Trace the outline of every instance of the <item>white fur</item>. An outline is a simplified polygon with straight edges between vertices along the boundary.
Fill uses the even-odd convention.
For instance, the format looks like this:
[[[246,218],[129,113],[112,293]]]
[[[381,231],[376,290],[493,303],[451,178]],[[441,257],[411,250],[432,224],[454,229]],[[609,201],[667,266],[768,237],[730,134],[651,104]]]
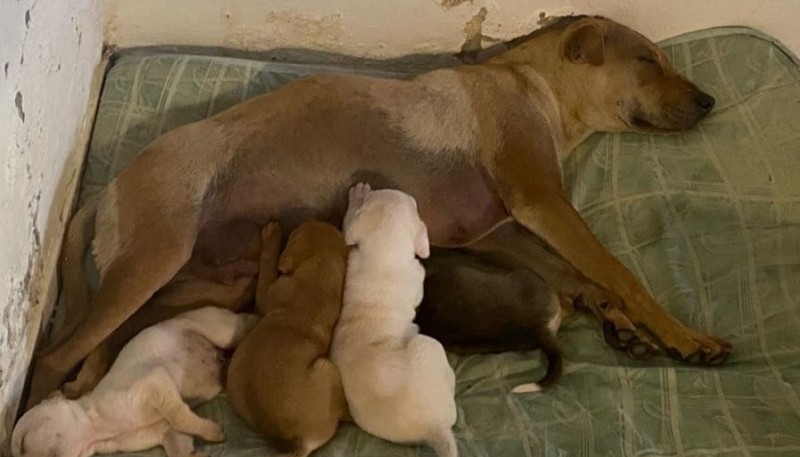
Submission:
[[[399,126],[406,138],[413,142],[415,147],[439,154],[469,151],[474,150],[479,127],[472,99],[467,88],[458,73],[448,69],[444,69],[419,76],[415,80],[424,90],[424,96],[414,97],[414,103],[409,103],[409,99],[401,94],[391,103],[384,105],[392,122]]]
[[[434,448],[440,457],[455,457],[458,453],[452,429],[457,417],[454,395],[455,377],[442,346],[433,339],[418,333],[418,328],[412,321],[423,294],[424,269],[414,255],[428,256],[427,232],[417,213],[413,198],[401,192],[392,190],[370,191],[368,185],[360,184],[350,190],[350,205],[345,219],[344,232],[349,245],[355,246],[349,254],[342,312],[335,331],[331,351],[331,359],[340,369],[344,390],[353,420],[363,429],[382,438],[399,443],[426,443]]]
[[[254,316],[210,307],[188,312],[144,330],[125,346],[108,373],[92,392],[76,400],[68,400],[59,394],[35,406],[20,419],[13,432],[11,444],[13,457],[87,457],[93,454],[144,450],[159,445],[163,445],[169,457],[197,456],[190,434],[212,441],[224,440],[223,429],[217,424],[194,414],[184,400],[208,401],[221,391],[219,348],[234,348],[256,321]]]

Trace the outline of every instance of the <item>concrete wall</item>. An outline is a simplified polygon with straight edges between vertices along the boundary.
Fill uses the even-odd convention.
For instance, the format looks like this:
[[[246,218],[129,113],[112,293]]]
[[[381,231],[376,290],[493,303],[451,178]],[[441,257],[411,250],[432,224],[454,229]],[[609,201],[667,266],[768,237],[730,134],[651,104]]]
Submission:
[[[96,0],[47,1],[18,0],[0,2],[0,147],[0,443],[5,443],[15,413],[43,310],[52,302],[52,276],[45,273],[52,271],[63,231],[63,220],[72,200],[67,188],[75,181],[77,166],[81,162],[80,146],[88,131],[85,115],[90,98],[90,86],[102,52],[102,35],[99,10]]]
[[[393,57],[413,53],[458,51],[468,37],[473,38],[479,33],[485,36],[504,39],[531,32],[541,15],[561,15],[573,13],[601,14],[636,28],[652,39],[658,40],[689,31],[720,25],[748,25],[775,36],[800,53],[800,28],[796,25],[800,12],[800,2],[795,0],[464,0],[171,0],[103,0],[107,42],[123,47],[170,44],[226,47],[251,50],[266,50],[277,47],[303,47],[368,57]]]

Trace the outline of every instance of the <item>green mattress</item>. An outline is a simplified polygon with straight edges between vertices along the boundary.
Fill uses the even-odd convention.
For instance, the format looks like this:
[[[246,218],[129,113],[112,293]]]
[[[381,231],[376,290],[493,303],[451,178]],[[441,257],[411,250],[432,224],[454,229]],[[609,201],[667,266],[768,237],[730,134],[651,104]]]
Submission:
[[[771,39],[749,29],[723,28],[688,34],[662,43],[678,69],[718,99],[714,113],[691,132],[668,137],[633,134],[595,134],[564,162],[564,179],[571,199],[596,234],[644,283],[660,302],[683,321],[732,341],[735,353],[724,368],[694,368],[663,357],[636,363],[605,345],[598,324],[586,314],[567,321],[560,332],[566,359],[565,375],[556,386],[542,393],[511,395],[510,388],[543,375],[543,367],[536,352],[449,358],[457,376],[458,421],[455,426],[461,456],[800,456],[800,73],[797,59]],[[304,65],[196,55],[139,53],[121,57],[111,68],[102,95],[82,189],[82,200],[95,193],[161,133],[220,111],[240,101],[278,87],[308,73],[359,71],[330,65]],[[226,443],[204,447],[213,456],[271,456],[277,453],[243,425],[222,396],[201,407],[200,412],[222,423],[229,435]],[[335,438],[315,455],[367,457],[434,456],[428,447],[395,445],[373,437],[351,425],[343,425]],[[360,71],[387,77],[406,77],[405,71]]]

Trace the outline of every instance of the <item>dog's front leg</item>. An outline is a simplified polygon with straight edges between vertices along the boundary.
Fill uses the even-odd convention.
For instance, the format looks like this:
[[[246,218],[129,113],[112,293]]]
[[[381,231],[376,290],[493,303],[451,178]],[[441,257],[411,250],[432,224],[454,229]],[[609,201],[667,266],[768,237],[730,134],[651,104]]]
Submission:
[[[493,170],[500,194],[513,218],[526,228],[539,236],[586,277],[622,298],[621,312],[636,325],[642,325],[662,342],[670,356],[692,363],[719,364],[724,362],[731,350],[730,344],[725,341],[688,327],[669,314],[655,301],[631,272],[602,245],[564,195],[554,152],[543,154],[539,151],[532,153],[526,148],[513,149],[514,142],[506,142],[506,149],[498,156]]]

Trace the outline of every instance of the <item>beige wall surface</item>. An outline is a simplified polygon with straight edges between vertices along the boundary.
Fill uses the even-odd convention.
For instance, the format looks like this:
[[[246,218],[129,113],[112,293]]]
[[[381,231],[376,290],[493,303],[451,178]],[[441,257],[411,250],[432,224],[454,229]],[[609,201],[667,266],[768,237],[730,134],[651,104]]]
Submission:
[[[468,38],[483,37],[506,39],[524,34],[536,28],[540,17],[575,13],[603,15],[632,26],[656,41],[686,32],[714,26],[739,25],[754,27],[776,37],[798,53],[800,49],[800,0],[436,0],[169,0],[102,0],[107,42],[124,48],[168,44],[224,47],[251,50],[267,50],[278,47],[298,47],[337,52],[364,57],[388,58],[414,53],[450,52],[459,50]]]

